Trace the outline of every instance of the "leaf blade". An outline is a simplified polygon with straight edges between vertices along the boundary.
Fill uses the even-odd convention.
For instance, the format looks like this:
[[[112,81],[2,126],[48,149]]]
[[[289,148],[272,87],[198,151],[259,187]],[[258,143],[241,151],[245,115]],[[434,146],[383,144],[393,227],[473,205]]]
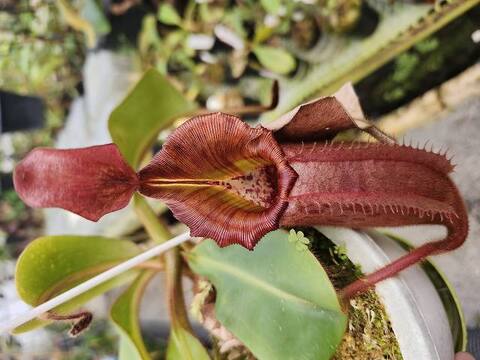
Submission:
[[[128,241],[92,236],[47,236],[35,240],[27,246],[18,259],[15,277],[17,291],[21,299],[30,305],[36,306],[57,295],[96,275],[102,271],[113,266],[119,262],[138,254],[139,250],[134,244]],[[77,308],[92,298],[101,294],[114,287],[119,286],[131,280],[137,274],[138,270],[131,270],[80,295],[54,309],[57,314],[65,314]],[[15,333],[23,332],[50,323],[50,321],[37,318],[15,329]]]
[[[157,16],[159,21],[165,24],[170,25],[180,25],[182,21],[176,9],[170,4],[166,3],[167,4],[161,4],[159,7]]]
[[[134,360],[135,359],[147,360],[151,358],[143,341],[138,320],[138,313],[140,304],[145,288],[149,282],[154,276],[156,272],[152,270],[147,270],[141,272],[129,288],[122,293],[116,300],[111,309],[110,314],[111,319],[119,331],[123,345],[120,350],[119,354],[119,358]]]
[[[295,244],[288,241],[286,231],[277,231],[267,234],[252,253],[235,245],[220,250],[211,240],[207,240],[196,247],[188,257],[190,265],[194,271],[208,278],[214,285],[217,291],[215,310],[218,320],[239,339],[258,357],[264,359],[289,359],[293,358],[312,359],[329,359],[342,338],[346,323],[346,317],[341,310],[335,291],[322,267],[310,252],[296,250]]]
[[[133,168],[137,167],[142,157],[154,140],[160,130],[169,126],[175,119],[184,115],[195,109],[195,105],[184,98],[182,94],[170,84],[168,80],[155,70],[151,69],[147,71],[131,92],[117,108],[111,114],[108,125],[113,141],[117,144],[126,160]]]
[[[294,57],[284,49],[267,46],[259,46],[254,47],[253,51],[260,63],[266,68],[276,73],[281,74],[287,74],[294,70],[296,66],[296,62]]]
[[[177,325],[171,332],[167,350],[166,360],[211,360],[207,352],[203,346],[196,337],[182,327]]]
[[[75,213],[92,221],[96,221],[106,214],[126,207],[138,185],[137,175],[122,157],[118,148],[114,143],[83,148],[69,149],[35,148],[16,166],[14,174],[14,182],[15,190],[24,202],[33,207],[58,207]]]

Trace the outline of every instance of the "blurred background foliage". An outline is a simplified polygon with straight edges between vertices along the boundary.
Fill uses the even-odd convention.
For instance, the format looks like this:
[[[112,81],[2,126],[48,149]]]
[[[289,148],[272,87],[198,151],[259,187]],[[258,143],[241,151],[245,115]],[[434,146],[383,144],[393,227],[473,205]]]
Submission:
[[[54,1],[34,1],[24,0],[12,1],[2,0],[0,4],[0,74],[0,88],[22,94],[34,94],[40,96],[48,103],[48,128],[59,128],[62,124],[65,112],[71,98],[78,94],[76,87],[81,80],[81,69],[85,56],[85,48],[82,36],[68,26]]]

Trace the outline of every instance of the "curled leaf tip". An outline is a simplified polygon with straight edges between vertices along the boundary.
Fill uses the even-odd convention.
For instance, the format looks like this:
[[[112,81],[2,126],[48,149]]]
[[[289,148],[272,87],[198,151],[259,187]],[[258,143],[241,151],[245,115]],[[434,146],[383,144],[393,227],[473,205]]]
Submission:
[[[108,144],[78,149],[59,149],[40,148],[34,149],[16,166],[14,174],[14,184],[16,192],[25,203],[33,207],[56,207],[66,209],[92,221],[96,221],[106,214],[121,209],[127,205],[133,193],[138,188],[138,179],[136,174],[123,159],[116,145],[112,144]]]
[[[176,217],[190,227],[193,236],[214,238],[221,247],[236,243],[251,250],[262,236],[279,227],[279,220],[287,205],[287,199],[297,175],[285,160],[283,152],[270,131],[262,128],[251,128],[236,117],[221,113],[215,113],[192,118],[176,130],[167,140],[162,149],[147,166],[139,172],[141,194],[165,201]]]
[[[263,126],[270,130],[275,132],[275,137],[283,141],[288,141],[323,140],[333,138],[338,132],[354,127],[363,128],[370,125],[366,120],[360,105],[358,98],[352,85],[347,83],[331,96],[321,97],[300,105],[272,122],[264,123]]]

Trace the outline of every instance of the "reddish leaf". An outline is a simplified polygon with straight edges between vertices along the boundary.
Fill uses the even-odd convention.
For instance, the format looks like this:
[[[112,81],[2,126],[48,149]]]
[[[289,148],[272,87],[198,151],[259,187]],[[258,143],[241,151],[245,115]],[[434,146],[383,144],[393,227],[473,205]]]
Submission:
[[[358,99],[351,84],[349,82],[333,95],[319,98],[298,106],[275,121],[263,124],[264,127],[275,132],[275,137],[284,140],[289,140],[298,141],[303,140],[328,139],[334,136],[340,131],[356,127],[362,128],[364,125],[365,118],[360,106]]]
[[[121,209],[127,205],[133,193],[138,188],[138,179],[136,174],[123,159],[116,145],[111,144],[78,149],[71,149],[63,150],[40,148],[34,150],[16,167],[14,177],[15,189],[24,202],[33,207],[59,207],[73,212],[92,221],[96,221],[105,214]]]
[[[234,116],[218,113],[193,118],[180,127],[170,136],[162,149],[155,157],[149,165],[140,171],[140,192],[145,195],[161,199],[166,202],[177,218],[189,226],[193,235],[214,238],[222,247],[236,242],[252,250],[261,237],[268,232],[278,228],[279,219],[287,204],[287,196],[296,178],[296,174],[285,161],[283,152],[274,139],[271,132],[261,128],[251,128]]]

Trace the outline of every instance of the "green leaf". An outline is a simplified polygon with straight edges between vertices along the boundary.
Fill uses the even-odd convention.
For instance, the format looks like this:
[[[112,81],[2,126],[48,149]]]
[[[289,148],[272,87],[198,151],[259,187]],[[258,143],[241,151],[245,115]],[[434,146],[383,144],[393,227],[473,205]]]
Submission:
[[[266,68],[276,73],[281,74],[287,74],[296,68],[296,64],[295,58],[289,53],[285,50],[281,48],[276,48],[268,46],[255,46],[253,51],[260,63]]]
[[[112,307],[110,312],[110,316],[113,322],[117,327],[120,333],[121,341],[121,345],[119,351],[119,360],[147,360],[151,358],[143,341],[138,319],[139,306],[146,286],[156,273],[154,270],[146,270],[141,273],[125,292],[118,297]]]
[[[91,24],[94,30],[97,35],[104,35],[109,33],[111,29],[110,24],[105,15],[99,3],[95,0],[84,0],[81,7],[80,12],[80,16],[82,17]]]
[[[171,125],[174,120],[189,113],[195,108],[194,104],[185,99],[183,95],[171,85],[168,80],[155,70],[148,70],[132,91],[126,98],[112,113],[109,120],[109,128],[113,141],[119,146],[120,150],[127,161],[132,167],[136,168],[147,150],[152,144],[158,135],[159,131]]]
[[[161,5],[160,4],[158,11],[158,17],[159,21],[165,24],[170,25],[180,25],[182,20],[181,19],[175,8],[170,4],[166,3],[165,3]]]
[[[281,1],[279,0],[261,0],[260,2],[262,6],[268,13],[273,14],[278,14],[279,11],[281,6]]]
[[[92,236],[50,236],[39,238],[30,243],[20,256],[17,263],[15,279],[18,293],[21,299],[32,306],[36,306],[121,262],[138,254],[139,250],[136,245],[128,241]],[[138,272],[137,270],[131,270],[108,281],[57,307],[53,310],[59,314],[65,314],[74,310],[92,298],[126,282],[131,281]],[[48,324],[52,321],[37,318],[15,329],[16,333],[27,331],[39,326]]]
[[[77,31],[81,31],[85,34],[87,45],[90,49],[91,48],[95,47],[97,39],[96,35],[95,30],[90,22],[84,19],[70,1],[66,0],[57,0],[56,3],[62,14],[67,24]]]
[[[308,250],[308,245],[310,244],[310,240],[309,239],[304,237],[304,233],[300,231],[298,232],[297,232],[293,229],[291,229],[288,236],[288,241],[295,244],[296,249],[299,251],[304,251]]]
[[[208,278],[213,284],[217,292],[216,296],[215,311],[218,320],[251,350],[254,355],[262,360],[303,359],[326,360],[332,356],[341,340],[345,330],[347,318],[342,311],[335,291],[325,271],[310,251],[297,251],[295,242],[288,242],[288,232],[280,230],[266,235],[252,252],[236,245],[220,249],[213,240],[206,240],[197,246],[188,256],[189,263],[193,271]]]
[[[157,48],[161,43],[159,35],[157,31],[156,23],[156,19],[154,15],[146,15],[142,21],[142,27],[140,33],[138,37],[138,48],[141,54],[146,54],[150,48]]]
[[[166,359],[169,360],[211,360],[207,352],[203,346],[196,337],[191,334],[191,333],[180,326],[175,326],[177,327],[172,328],[168,345]]]

